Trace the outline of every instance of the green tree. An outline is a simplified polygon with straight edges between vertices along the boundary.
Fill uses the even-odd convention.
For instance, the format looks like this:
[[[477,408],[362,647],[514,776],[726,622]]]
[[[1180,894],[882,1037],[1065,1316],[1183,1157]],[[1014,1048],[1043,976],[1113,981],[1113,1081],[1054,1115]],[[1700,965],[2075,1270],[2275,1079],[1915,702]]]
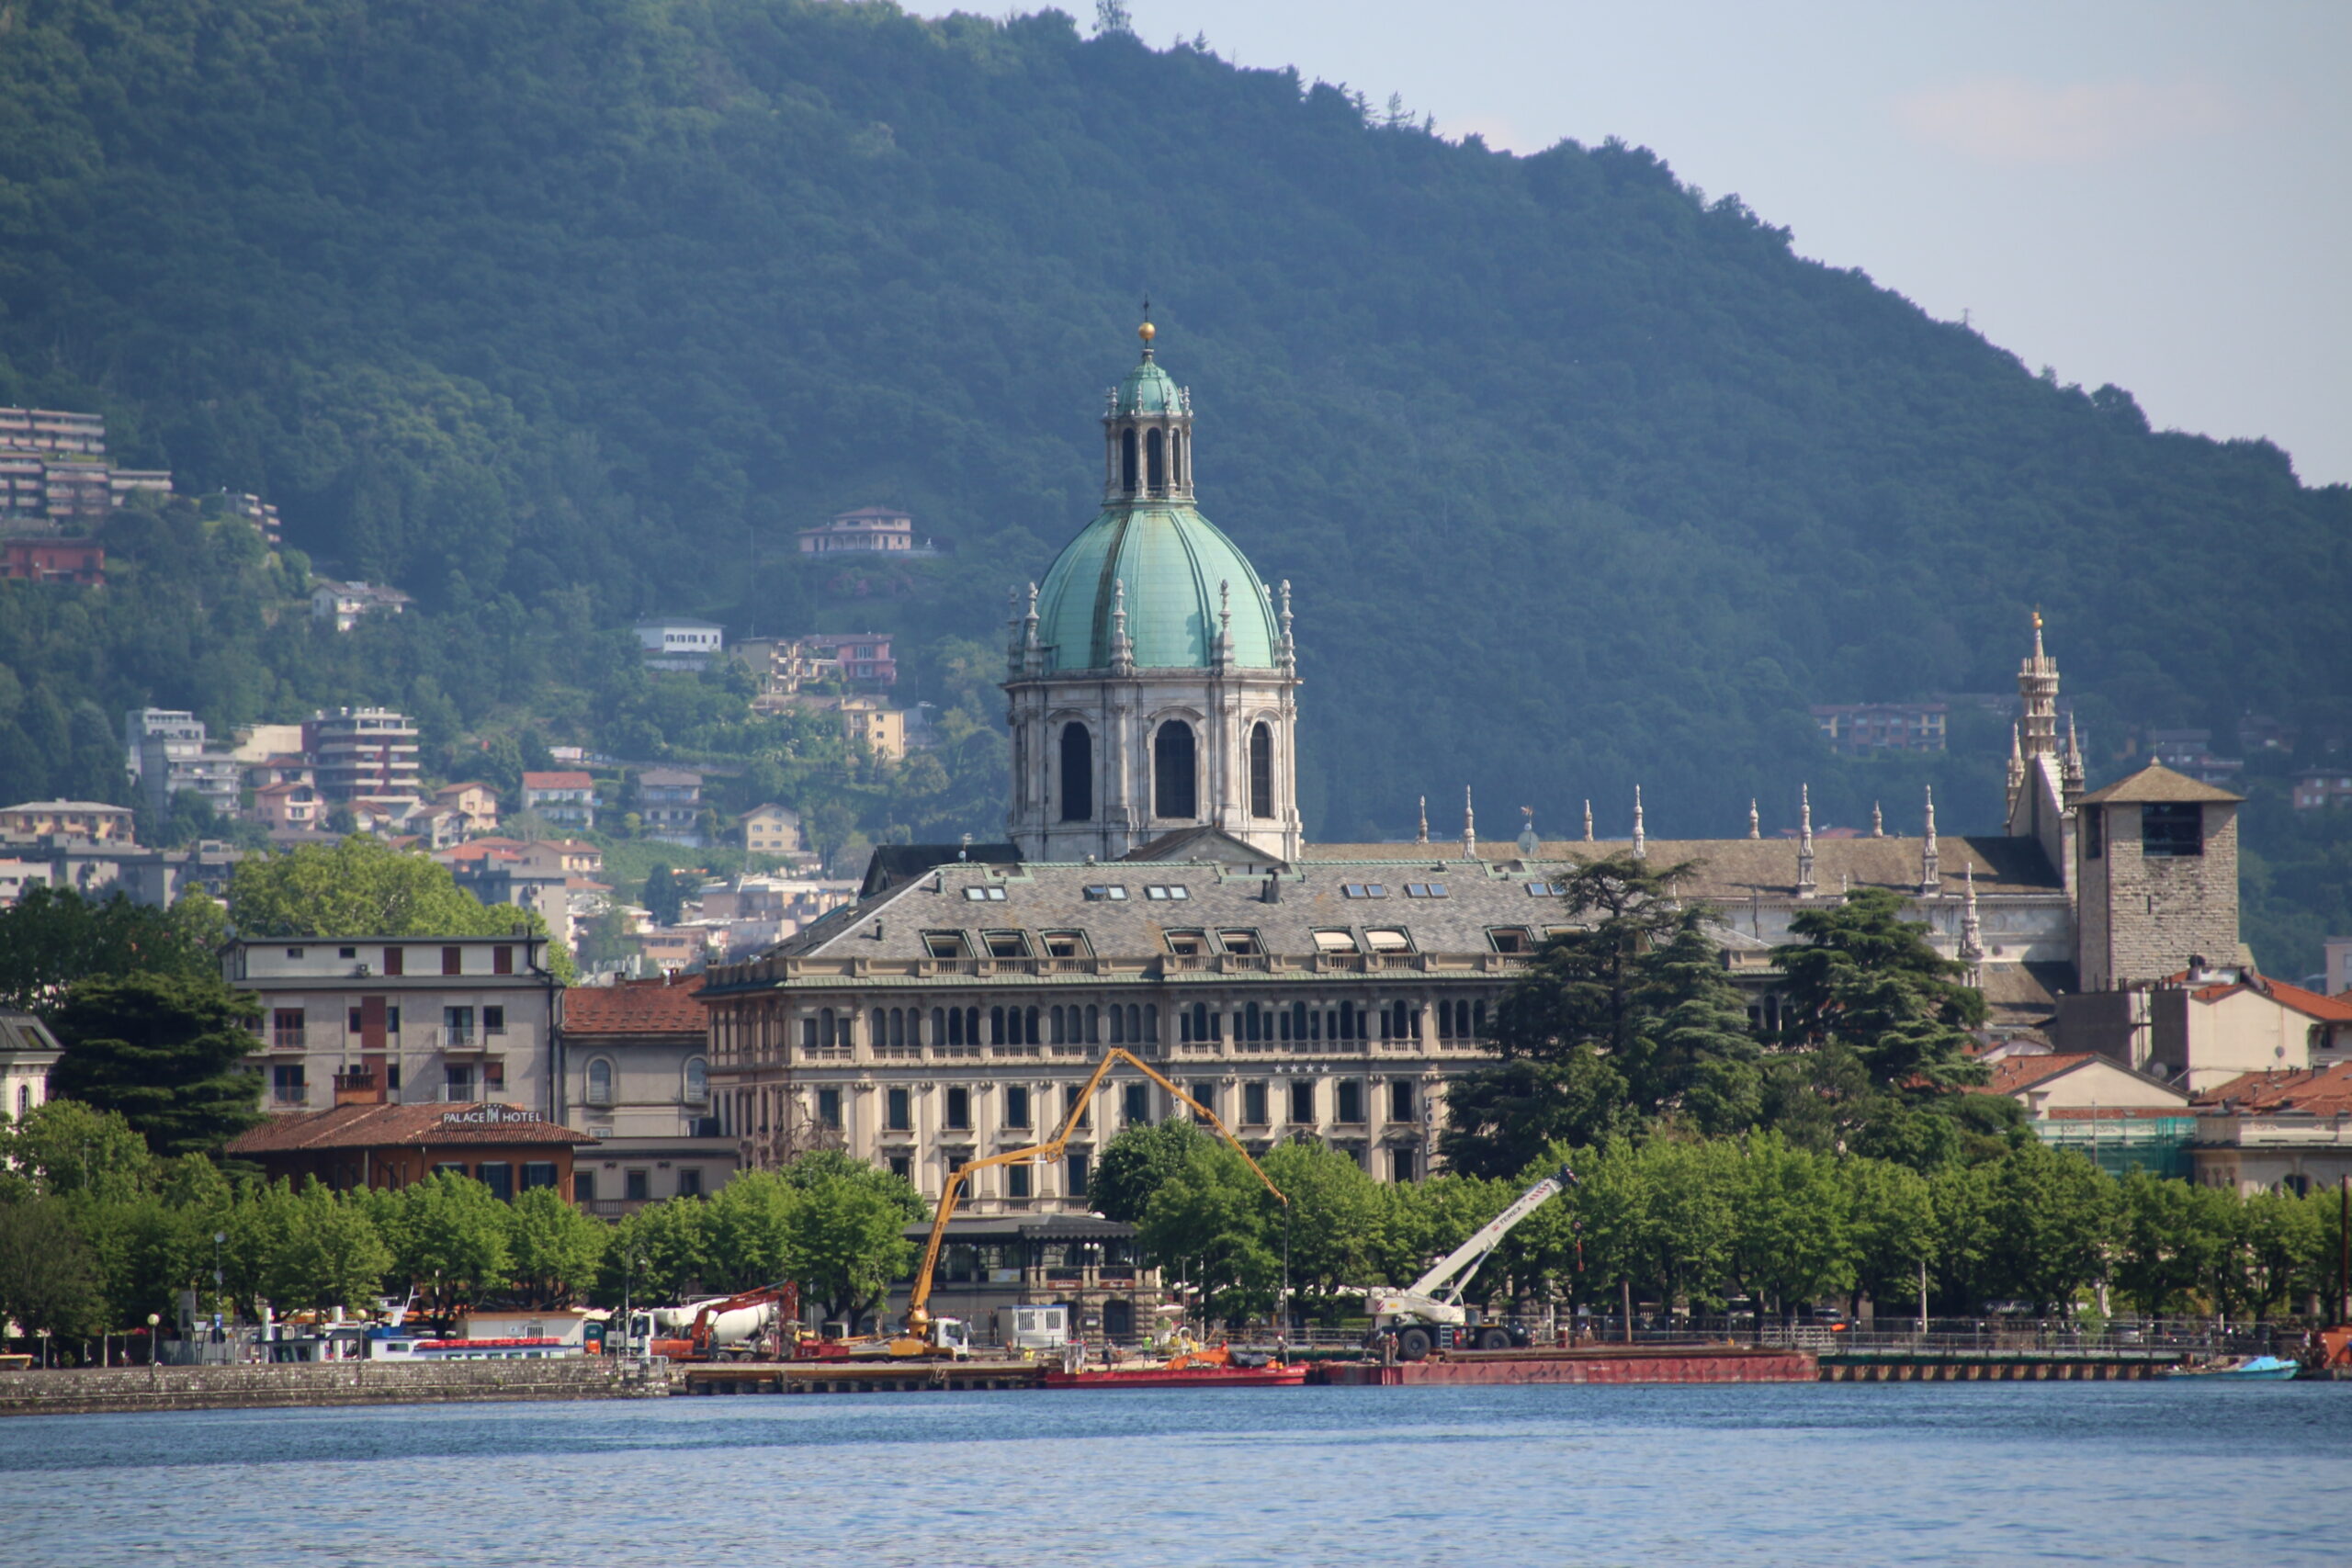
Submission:
[[[1185,1163],[1152,1190],[1137,1225],[1137,1243],[1170,1280],[1187,1286],[1210,1315],[1228,1319],[1273,1311],[1282,1275],[1282,1239],[1276,1204],[1237,1154],[1221,1143],[1203,1136],[1193,1142]]]
[[[926,1215],[922,1195],[902,1178],[832,1150],[805,1154],[784,1168],[785,1179],[800,1191],[800,1201],[787,1213],[787,1252],[806,1298],[822,1306],[827,1319],[844,1320],[853,1313],[874,1310],[887,1300],[891,1283],[907,1273],[918,1257],[917,1246],[904,1235],[909,1224]]]
[[[2115,1287],[2144,1315],[2164,1317],[2188,1310],[2198,1291],[2222,1267],[2217,1253],[2224,1240],[2211,1218],[2217,1202],[2234,1202],[2234,1195],[2137,1170],[2123,1178],[2117,1192]]]
[[[1835,1159],[1792,1146],[1774,1134],[1761,1134],[1748,1139],[1737,1165],[1732,1208],[1736,1217],[1736,1273],[1785,1315],[1826,1297],[1849,1295],[1857,1275],[1850,1189],[1840,1179]]]
[[[64,1338],[94,1334],[105,1326],[105,1303],[97,1265],[67,1202],[54,1199],[38,1199],[28,1202],[0,1204],[0,1320],[14,1319],[26,1333],[47,1332]]]
[[[1674,897],[1675,885],[1693,872],[1692,863],[1657,866],[1622,852],[1579,864],[1566,886],[1562,903],[1579,927],[1551,939],[1498,1005],[1492,1043],[1498,1061],[1456,1076],[1449,1086],[1449,1126],[1442,1145],[1450,1166],[1469,1174],[1498,1178],[1521,1171],[1555,1142],[1594,1145],[1657,1122],[1677,1122],[1705,1133],[1733,1133],[1755,1123],[1764,1089],[1758,1047],[1747,1029],[1745,1001],[1724,975],[1720,947],[1708,933],[1712,911]]]
[[[272,1228],[274,1245],[262,1264],[262,1290],[277,1310],[360,1309],[372,1305],[394,1263],[393,1252],[380,1235],[367,1206],[343,1199],[312,1178],[296,1193],[282,1181],[275,1185],[282,1197],[271,1206],[279,1210],[283,1223]]]
[[[2044,1313],[2066,1311],[2077,1292],[2102,1277],[2114,1219],[2115,1184],[2084,1156],[2031,1141],[2012,1150],[1996,1164],[1985,1167],[1992,1258],[2007,1292],[2036,1303]]]
[[[1783,1043],[1795,1050],[1845,1049],[1862,1064],[1877,1089],[1915,1100],[1984,1081],[1985,1069],[1964,1055],[1969,1028],[1984,1021],[1983,995],[1959,982],[1965,966],[1941,957],[1926,940],[1927,925],[1902,919],[1903,896],[1884,886],[1853,889],[1835,907],[1802,911],[1790,921],[1792,933],[1804,940],[1774,949],[1773,959],[1782,971]]]
[[[1089,1177],[1088,1198],[1093,1211],[1106,1218],[1128,1224],[1139,1221],[1153,1193],[1171,1177],[1185,1168],[1199,1144],[1208,1140],[1208,1134],[1188,1118],[1177,1117],[1157,1123],[1129,1123],[1107,1143]]]
[[[797,1277],[799,1264],[793,1251],[795,1213],[805,1199],[802,1189],[775,1170],[754,1170],[739,1173],[708,1201],[705,1225],[713,1276],[707,1281],[713,1289],[736,1292]]]
[[[1326,1321],[1335,1322],[1346,1304],[1345,1288],[1368,1285],[1379,1250],[1386,1206],[1381,1196],[1383,1190],[1352,1156],[1318,1142],[1293,1139],[1270,1151],[1260,1164],[1288,1200],[1286,1209],[1278,1204],[1267,1228],[1267,1245],[1281,1254],[1286,1243],[1291,1289],[1302,1297],[1321,1299]]]
[[[547,965],[560,984],[577,977],[568,953],[547,937],[546,924],[537,911],[508,905],[485,906],[457,885],[449,869],[425,856],[398,850],[367,834],[354,834],[330,847],[301,845],[282,853],[251,857],[238,864],[231,882],[229,909],[242,935],[266,938],[399,937],[533,935],[546,941]]]
[[[118,1111],[102,1111],[73,1100],[53,1099],[13,1121],[0,1122],[0,1201],[33,1195],[82,1197],[103,1202],[129,1202],[146,1188],[156,1173],[156,1160],[146,1141]]]
[[[1847,1187],[1851,1215],[1856,1290],[1878,1303],[1920,1303],[1922,1267],[1935,1263],[1938,1233],[1931,1185],[1917,1170],[1887,1160],[1856,1157],[1839,1161],[1838,1168]]]
[[[522,1193],[511,1206],[509,1234],[510,1274],[515,1289],[536,1305],[563,1306],[581,1296],[595,1283],[611,1231],[565,1200],[552,1188],[539,1187]]]
[[[90,978],[76,986],[56,1015],[54,1031],[66,1049],[51,1075],[52,1091],[96,1109],[119,1112],[159,1156],[215,1152],[229,1137],[259,1121],[255,1083],[248,1060],[258,1042],[251,1028],[260,1015],[257,1002],[223,986],[217,977],[187,977],[168,974],[136,974],[118,978]]]
[[[165,974],[194,979],[218,976],[219,907],[199,892],[189,894],[170,910],[137,904],[118,891],[102,899],[88,898],[74,889],[38,885],[26,890],[14,905],[0,908],[0,1006],[28,1010],[51,1019],[74,984],[93,977],[120,977],[138,973]]]
[[[643,904],[655,923],[662,926],[675,926],[681,918],[687,887],[685,880],[666,865],[658,865],[648,874],[641,895]]]
[[[506,1285],[513,1268],[509,1210],[482,1183],[450,1172],[440,1172],[399,1190],[383,1230],[392,1248],[392,1273],[419,1289],[437,1289],[436,1306],[445,1307],[456,1300],[474,1301]]]
[[[618,1223],[605,1250],[598,1279],[597,1298],[605,1304],[618,1304],[626,1295],[635,1303],[678,1302],[703,1289],[717,1275],[709,1257],[708,1204],[698,1199],[673,1199],[645,1206]]]

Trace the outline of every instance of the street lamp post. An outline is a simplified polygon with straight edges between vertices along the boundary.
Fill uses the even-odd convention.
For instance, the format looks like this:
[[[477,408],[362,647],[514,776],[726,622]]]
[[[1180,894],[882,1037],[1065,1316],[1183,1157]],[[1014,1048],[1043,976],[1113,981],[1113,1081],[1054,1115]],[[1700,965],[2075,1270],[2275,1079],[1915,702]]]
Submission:
[[[151,1312],[146,1318],[150,1332],[149,1345],[150,1358],[151,1389],[156,1384],[158,1377],[157,1367],[157,1354],[159,1347],[160,1326],[160,1314]]]

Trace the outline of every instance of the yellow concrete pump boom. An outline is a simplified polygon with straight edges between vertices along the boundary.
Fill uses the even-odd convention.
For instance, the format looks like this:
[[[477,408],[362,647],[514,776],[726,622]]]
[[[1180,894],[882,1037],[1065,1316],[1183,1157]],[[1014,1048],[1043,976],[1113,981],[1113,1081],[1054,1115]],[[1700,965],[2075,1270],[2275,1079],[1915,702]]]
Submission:
[[[981,1157],[951,1171],[944,1184],[922,1262],[916,1273],[906,1318],[907,1333],[921,1337],[931,1324],[927,1303],[948,1223],[956,1207],[966,1178],[985,1168],[1027,1162],[1049,1162],[1062,1157],[1069,1138],[1086,1115],[1093,1095],[1114,1065],[1124,1060],[1200,1115],[1238,1153],[1268,1190],[1287,1208],[1288,1201],[1221,1119],[1145,1062],[1122,1048],[1109,1048],[1050,1139],[1041,1144]]]

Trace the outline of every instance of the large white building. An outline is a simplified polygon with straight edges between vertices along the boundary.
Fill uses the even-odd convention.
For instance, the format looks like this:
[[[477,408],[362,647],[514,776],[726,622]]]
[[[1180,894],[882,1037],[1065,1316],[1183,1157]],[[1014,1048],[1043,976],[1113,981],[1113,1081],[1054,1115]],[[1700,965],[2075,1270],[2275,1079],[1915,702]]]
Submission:
[[[1289,590],[1272,595],[1245,558],[1193,506],[1193,403],[1156,362],[1148,328],[1142,362],[1107,396],[1102,510],[1012,608],[1005,682],[1014,762],[1006,844],[886,847],[876,854],[860,897],[751,961],[714,967],[706,984],[713,1114],[746,1165],[772,1164],[810,1146],[839,1146],[899,1170],[934,1193],[953,1166],[1046,1134],[1111,1045],[1143,1056],[1259,1147],[1301,1134],[1349,1150],[1381,1179],[1413,1179],[1434,1165],[1447,1077],[1478,1061],[1494,1006],[1566,915],[1557,894],[1577,863],[1618,850],[1690,869],[1677,891],[1714,906],[1728,965],[1761,1028],[1780,1022],[1771,947],[1791,940],[1793,919],[1865,886],[1895,890],[1941,953],[1970,966],[2001,1030],[2047,1025],[2088,956],[2109,985],[2150,987],[2206,962],[2237,962],[2233,797],[2154,768],[2086,796],[2080,749],[2057,728],[2058,672],[2037,627],[2018,680],[2024,713],[2012,754],[2004,834],[1939,836],[1928,797],[1915,834],[1815,840],[1800,785],[1798,838],[1713,840],[1650,840],[1635,796],[1630,841],[1566,840],[1481,840],[1466,798],[1459,833],[1390,844],[1306,844],[1295,802],[1295,648]],[[1083,1208],[1091,1159],[1123,1123],[1172,1113],[1166,1093],[1127,1070],[1098,1092],[1058,1168],[984,1171],[971,1202],[981,1214]],[[2130,908],[2079,909],[2083,886]],[[2121,1037],[2091,1045],[2140,1068]]]

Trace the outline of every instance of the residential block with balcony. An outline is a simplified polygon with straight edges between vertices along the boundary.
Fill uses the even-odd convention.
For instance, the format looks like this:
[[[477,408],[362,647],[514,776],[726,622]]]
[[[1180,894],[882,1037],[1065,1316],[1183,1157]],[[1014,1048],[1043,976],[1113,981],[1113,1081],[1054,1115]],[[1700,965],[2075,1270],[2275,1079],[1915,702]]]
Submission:
[[[319,792],[326,801],[405,813],[419,799],[418,731],[408,716],[381,707],[346,707],[320,713],[303,726],[304,748],[312,760]]]
[[[229,985],[258,999],[263,1109],[275,1112],[321,1110],[333,1104],[335,1082],[361,1077],[381,1089],[388,1103],[503,1101],[554,1113],[551,1014],[555,987],[546,969],[545,939],[519,933],[514,937],[356,938],[232,942],[222,959]]]
[[[573,1196],[588,1211],[615,1219],[652,1201],[714,1191],[737,1169],[740,1140],[721,1134],[707,1067],[707,1032],[698,975],[571,987],[562,993],[560,1028],[565,1120],[597,1141],[578,1152]]]

